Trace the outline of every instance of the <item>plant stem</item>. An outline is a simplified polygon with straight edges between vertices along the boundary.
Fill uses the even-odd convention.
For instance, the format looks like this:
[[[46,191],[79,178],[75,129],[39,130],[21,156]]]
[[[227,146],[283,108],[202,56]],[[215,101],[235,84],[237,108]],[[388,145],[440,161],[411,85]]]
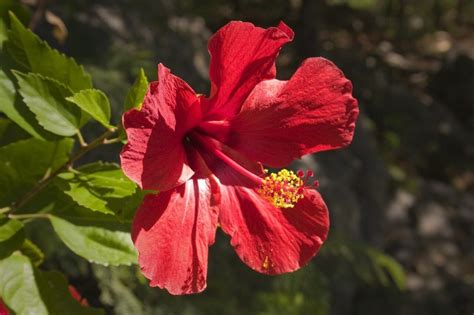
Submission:
[[[27,214],[16,214],[18,215],[13,214],[9,214],[8,217],[11,219],[27,219],[42,218],[47,219],[49,218],[49,214],[45,213],[29,213]]]
[[[5,208],[0,208],[0,214],[9,212],[11,209],[10,207],[3,207]]]
[[[46,0],[39,0],[35,11],[32,18],[31,19],[28,27],[33,31],[40,22],[44,15],[46,8]]]
[[[115,127],[108,130],[89,144],[83,146],[73,155],[70,158],[67,162],[53,172],[48,175],[41,180],[28,192],[13,204],[10,208],[12,212],[19,208],[23,206],[28,202],[38,193],[48,186],[49,183],[59,174],[71,167],[74,162],[90,151],[103,144],[104,144],[106,139],[114,134],[117,130],[119,129]]]

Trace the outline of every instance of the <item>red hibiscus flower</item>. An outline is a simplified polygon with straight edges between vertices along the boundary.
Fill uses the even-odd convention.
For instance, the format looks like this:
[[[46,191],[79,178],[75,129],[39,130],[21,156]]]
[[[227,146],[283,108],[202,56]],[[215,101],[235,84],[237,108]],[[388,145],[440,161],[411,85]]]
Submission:
[[[81,294],[77,291],[75,287],[69,284],[68,289],[72,297],[77,301],[83,306],[89,306],[87,299],[83,298]]]
[[[4,304],[1,298],[0,299],[0,315],[8,315],[10,314],[7,308]]]
[[[352,85],[334,64],[324,58],[308,58],[288,81],[276,80],[275,60],[281,47],[293,39],[293,31],[283,23],[267,29],[259,28],[249,23],[231,22],[219,30],[209,41],[211,92],[209,97],[196,94],[192,88],[162,65],[158,66],[158,81],[152,82],[140,110],[132,110],[124,114],[123,122],[129,139],[120,156],[124,173],[144,189],[158,190],[159,194],[146,196],[134,219],[131,236],[139,253],[139,263],[145,276],[151,280],[150,285],[165,288],[172,294],[187,294],[201,292],[206,286],[208,247],[214,243],[217,225],[230,236],[232,245],[243,262],[256,271],[267,274],[279,274],[296,270],[307,263],[318,251],[327,236],[329,225],[327,208],[319,193],[305,183],[312,173],[294,172],[284,169],[277,173],[269,174],[261,165],[278,168],[305,154],[344,147],[351,142],[358,113],[357,101],[352,97]]]

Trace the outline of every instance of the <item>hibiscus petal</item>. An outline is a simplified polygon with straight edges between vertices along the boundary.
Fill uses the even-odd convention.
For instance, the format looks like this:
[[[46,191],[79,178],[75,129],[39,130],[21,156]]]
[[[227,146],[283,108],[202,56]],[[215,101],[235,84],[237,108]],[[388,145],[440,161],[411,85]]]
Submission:
[[[8,315],[10,314],[9,311],[3,302],[3,301],[0,297],[0,315]]]
[[[167,289],[171,294],[188,294],[202,292],[206,286],[208,251],[208,246],[214,243],[217,224],[217,209],[211,205],[212,183],[205,179],[196,179],[188,181],[183,185],[169,191],[163,192],[158,195],[150,195],[146,196],[134,219],[132,230],[132,237],[139,254],[139,261],[143,274],[151,281],[149,285]]]
[[[281,209],[277,208],[260,196],[256,190],[241,185],[229,186],[221,185],[221,202],[219,218],[221,226],[224,232],[231,236],[231,242],[242,261],[256,271],[267,274],[279,274],[294,271],[305,265],[310,259],[316,255],[327,236],[329,228],[329,218],[327,208],[319,193],[314,190],[305,189],[303,198],[293,208]],[[220,174],[219,178],[234,183],[239,182],[238,175],[230,179],[227,171],[227,175]]]
[[[193,170],[189,167],[183,145],[183,139],[185,132],[194,126],[200,118],[200,107],[199,100],[194,91],[181,79],[171,74],[169,69],[159,64],[159,81],[151,83],[144,101],[141,110],[133,109],[123,115],[123,124],[128,136],[128,142],[124,147],[121,153],[121,160],[122,168],[127,176],[139,184],[141,188],[158,190],[162,191],[170,189],[182,184],[194,174]]]
[[[142,106],[142,111],[149,112],[152,116],[156,116],[156,110],[158,110],[158,115],[162,117],[166,124],[178,134],[182,136],[188,130],[195,126],[201,120],[201,107],[199,103],[199,99],[194,90],[184,81],[180,78],[172,74],[170,70],[161,64],[158,64],[158,83],[150,85],[149,93],[146,97]]]
[[[250,23],[233,21],[229,23],[216,32],[209,41],[208,48],[211,58],[210,68],[211,90],[211,96],[209,100],[209,119],[222,119],[237,113],[246,98],[255,86],[261,81],[275,78],[276,73],[275,66],[275,60],[281,47],[292,40],[294,35],[292,30],[282,22],[278,26],[265,29],[257,27]]]
[[[352,141],[356,120],[358,116],[358,107],[357,102],[352,96],[352,85],[344,76],[342,72],[331,62],[323,58],[310,58],[305,61],[289,81],[268,80],[260,83],[249,96],[242,107],[241,111],[230,124],[231,129],[227,141],[228,145],[251,158],[273,167],[281,167],[305,154],[344,147]]]

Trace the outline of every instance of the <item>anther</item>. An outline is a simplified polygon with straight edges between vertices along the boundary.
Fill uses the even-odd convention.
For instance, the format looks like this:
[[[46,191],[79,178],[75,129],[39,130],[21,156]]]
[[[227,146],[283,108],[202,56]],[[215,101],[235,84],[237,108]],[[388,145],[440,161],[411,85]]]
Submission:
[[[275,206],[279,208],[293,208],[300,199],[304,198],[304,189],[310,178],[314,176],[313,171],[309,170],[305,172],[301,170],[296,171],[296,173],[290,170],[283,169],[276,173],[269,173],[267,169],[263,170],[267,176],[262,179],[262,183],[258,191],[261,195]],[[315,188],[319,187],[319,183],[316,179],[313,183],[313,187]]]
[[[279,208],[293,208],[298,201],[303,198],[303,191],[304,183],[297,171],[297,175],[292,170],[283,169],[276,173],[271,173],[265,177],[259,190],[260,194]]]

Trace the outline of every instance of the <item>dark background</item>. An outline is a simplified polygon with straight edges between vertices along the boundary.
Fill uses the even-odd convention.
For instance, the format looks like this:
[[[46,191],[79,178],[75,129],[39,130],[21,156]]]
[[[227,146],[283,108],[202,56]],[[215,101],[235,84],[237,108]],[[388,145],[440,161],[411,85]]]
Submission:
[[[109,268],[88,264],[75,256],[50,237],[38,236],[38,241],[49,257],[42,268],[60,268],[92,305],[105,307],[110,314],[289,314],[417,314],[424,315],[473,314],[474,303],[474,2],[467,0],[429,0],[425,1],[365,0],[259,0],[73,0],[51,1],[29,0],[24,2],[33,14],[30,26],[53,46],[76,58],[93,76],[95,84],[110,96],[118,122],[125,94],[140,68],[144,68],[150,80],[156,80],[156,64],[161,62],[187,81],[198,92],[207,93],[209,89],[207,42],[210,35],[230,20],[246,20],[263,27],[275,26],[281,19],[296,31],[295,41],[283,49],[278,59],[278,78],[287,80],[302,61],[309,56],[323,56],[334,61],[352,82],[361,111],[353,143],[348,149],[308,156],[294,165],[313,169],[321,184],[320,189],[330,209],[332,226],[328,242],[310,265],[290,275],[271,277],[256,274],[239,261],[225,236],[219,232],[216,244],[211,248],[208,287],[204,293],[196,296],[174,297],[161,290],[147,286],[137,267]],[[120,146],[87,158],[117,160]]]

